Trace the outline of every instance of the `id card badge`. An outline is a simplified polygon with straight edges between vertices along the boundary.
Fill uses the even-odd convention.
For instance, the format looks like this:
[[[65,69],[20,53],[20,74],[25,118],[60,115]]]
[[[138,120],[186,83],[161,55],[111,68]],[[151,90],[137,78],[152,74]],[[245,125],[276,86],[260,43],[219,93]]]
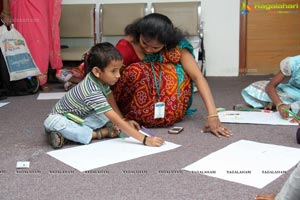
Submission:
[[[155,106],[154,113],[154,119],[160,118],[164,118],[165,116],[165,103],[163,102],[158,102],[153,106]]]

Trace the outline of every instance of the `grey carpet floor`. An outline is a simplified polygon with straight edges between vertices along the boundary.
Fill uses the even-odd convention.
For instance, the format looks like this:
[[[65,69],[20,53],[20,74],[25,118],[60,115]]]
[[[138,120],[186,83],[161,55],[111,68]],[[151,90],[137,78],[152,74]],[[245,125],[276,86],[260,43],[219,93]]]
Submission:
[[[173,150],[99,168],[88,172],[79,172],[46,154],[51,148],[48,144],[43,129],[43,121],[57,100],[37,100],[38,94],[20,97],[11,97],[0,102],[11,102],[0,109],[0,200],[15,200],[19,199],[26,200],[51,200],[55,199],[70,200],[78,200],[82,199],[93,200],[99,199],[150,200],[187,200],[191,199],[204,200],[252,200],[257,193],[277,193],[291,172],[290,170],[262,189],[260,189],[203,175],[181,171],[182,168],[232,143],[242,139],[260,142],[299,148],[295,138],[297,126],[279,126],[236,124],[225,124],[235,134],[229,138],[218,138],[210,134],[199,133],[205,122],[204,118],[207,114],[199,94],[195,93],[193,107],[199,109],[194,115],[188,116],[183,121],[176,124],[184,127],[184,131],[178,135],[167,134],[167,128],[151,129],[168,141],[183,145],[181,147]],[[255,81],[269,79],[271,76],[246,76],[248,77],[222,78],[209,77],[208,80],[215,100],[216,106],[231,109],[234,104],[243,102],[240,91],[249,84]],[[16,170],[16,161],[30,161],[30,168],[25,170]],[[54,91],[63,91],[61,84],[53,84]],[[68,148],[78,144],[70,144],[63,147]]]

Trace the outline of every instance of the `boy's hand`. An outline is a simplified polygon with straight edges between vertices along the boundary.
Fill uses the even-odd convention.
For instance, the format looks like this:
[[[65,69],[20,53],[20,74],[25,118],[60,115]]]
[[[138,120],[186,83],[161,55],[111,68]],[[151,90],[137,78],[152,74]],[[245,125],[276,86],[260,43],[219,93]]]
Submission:
[[[132,127],[136,129],[136,130],[140,130],[140,126],[136,121],[132,120],[127,120],[126,122]]]
[[[153,137],[149,137],[151,136],[147,137],[146,141],[146,145],[149,146],[154,146],[158,147],[162,145],[164,143],[164,139],[160,137],[155,137],[157,136]]]

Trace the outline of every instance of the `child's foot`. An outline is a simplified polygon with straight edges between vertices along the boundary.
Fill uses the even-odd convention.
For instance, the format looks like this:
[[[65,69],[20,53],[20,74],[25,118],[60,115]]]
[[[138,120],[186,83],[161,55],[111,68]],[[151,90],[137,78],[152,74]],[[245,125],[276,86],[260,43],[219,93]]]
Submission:
[[[255,199],[258,200],[274,200],[276,196],[275,194],[258,194]]]
[[[94,131],[93,138],[101,139],[106,138],[114,138],[118,136],[119,136],[120,131],[115,125],[114,126],[112,122],[108,122],[103,128],[98,129]]]
[[[62,148],[62,147],[64,144],[64,138],[59,132],[53,131],[54,132],[50,132],[49,135],[49,142],[51,146],[55,149],[57,149]]]

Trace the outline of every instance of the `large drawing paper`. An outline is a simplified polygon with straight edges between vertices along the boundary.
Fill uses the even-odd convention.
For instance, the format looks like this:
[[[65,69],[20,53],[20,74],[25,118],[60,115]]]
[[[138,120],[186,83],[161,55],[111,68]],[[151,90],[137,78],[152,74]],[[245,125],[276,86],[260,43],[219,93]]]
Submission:
[[[103,141],[96,142],[88,145],[83,145],[76,147],[63,149],[59,150],[55,150],[47,153],[51,156],[76,169],[80,171],[85,171],[109,165],[141,157],[166,151],[179,147],[181,146],[170,142],[166,142],[160,147],[155,147],[145,146],[138,141],[133,138],[117,138]]]
[[[252,186],[258,188],[262,188],[286,172],[298,163],[300,159],[300,149],[282,146],[261,143],[244,140],[239,141],[231,144],[187,166],[183,169],[194,173],[198,173],[230,181]]]
[[[39,93],[39,97],[38,95],[37,100],[45,100],[56,99],[60,99],[67,93],[65,92],[57,92],[53,93]]]
[[[291,123],[290,120],[284,119],[281,118],[279,112],[268,112],[248,111],[224,111],[218,113],[221,122],[228,123],[240,123],[255,124],[259,124],[280,125],[299,125],[296,123]]]
[[[10,103],[11,102],[2,102],[1,104],[0,102],[0,107],[4,107],[6,105]]]

